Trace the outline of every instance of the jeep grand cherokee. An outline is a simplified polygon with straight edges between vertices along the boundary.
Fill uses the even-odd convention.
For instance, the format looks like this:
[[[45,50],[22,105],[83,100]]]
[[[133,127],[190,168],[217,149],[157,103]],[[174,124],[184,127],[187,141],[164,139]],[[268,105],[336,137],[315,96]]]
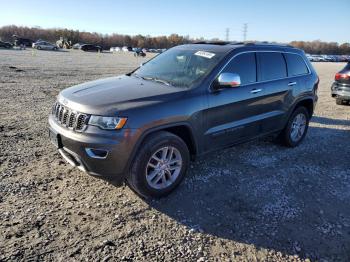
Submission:
[[[127,183],[134,191],[145,197],[159,197],[170,193],[184,177],[190,162],[196,156],[266,135],[276,134],[283,144],[290,147],[296,147],[304,138],[317,100],[318,76],[303,51],[289,46],[265,44],[253,44],[211,43],[203,42],[174,47],[150,60],[129,74],[94,81],[67,88],[60,93],[49,117],[50,130],[49,135],[61,154],[68,162],[91,175],[103,178],[115,184]]]

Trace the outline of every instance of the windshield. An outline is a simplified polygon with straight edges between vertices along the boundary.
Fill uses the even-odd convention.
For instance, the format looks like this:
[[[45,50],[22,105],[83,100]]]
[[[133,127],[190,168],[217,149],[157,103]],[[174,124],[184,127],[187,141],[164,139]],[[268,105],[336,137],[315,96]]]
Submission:
[[[213,69],[223,56],[222,53],[217,53],[198,50],[192,50],[176,48],[173,48],[159,55],[142,66],[133,73],[136,77],[140,77],[146,80],[151,80],[178,87],[189,87],[201,80]]]

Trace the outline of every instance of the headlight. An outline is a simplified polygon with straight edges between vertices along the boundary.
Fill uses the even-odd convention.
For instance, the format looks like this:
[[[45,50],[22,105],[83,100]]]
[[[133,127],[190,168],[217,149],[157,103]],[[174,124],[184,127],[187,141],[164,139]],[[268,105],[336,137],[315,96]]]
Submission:
[[[127,120],[127,118],[115,117],[111,117],[99,116],[91,115],[88,124],[91,125],[100,127],[102,129],[113,130],[117,130],[122,128],[125,124]]]

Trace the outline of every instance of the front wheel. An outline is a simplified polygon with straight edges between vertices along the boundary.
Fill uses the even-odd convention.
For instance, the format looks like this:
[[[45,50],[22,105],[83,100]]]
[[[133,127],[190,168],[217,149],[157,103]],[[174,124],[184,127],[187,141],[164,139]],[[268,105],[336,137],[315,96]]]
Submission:
[[[306,136],[309,124],[309,114],[306,108],[301,106],[302,107],[299,107],[294,111],[289,119],[287,124],[285,128],[281,133],[279,136],[281,142],[286,146],[291,147],[295,147],[300,144],[305,137]]]
[[[168,132],[163,131],[150,135],[142,145],[133,162],[127,181],[130,187],[140,195],[146,198],[151,197],[155,197],[157,198],[165,196],[175,189],[182,180],[187,171],[190,159],[189,151],[184,141],[177,136]]]

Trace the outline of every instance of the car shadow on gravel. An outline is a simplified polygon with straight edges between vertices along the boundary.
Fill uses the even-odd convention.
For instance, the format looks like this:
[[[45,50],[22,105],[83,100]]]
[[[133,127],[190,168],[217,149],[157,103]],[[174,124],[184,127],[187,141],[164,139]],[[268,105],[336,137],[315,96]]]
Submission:
[[[335,141],[349,138],[349,131],[329,128],[310,127],[308,136],[300,146],[294,149],[288,149],[264,140],[234,147],[208,156],[192,164],[187,178],[175,192],[167,197],[159,200],[147,201],[149,205],[187,227],[190,233],[200,233],[254,246],[258,249],[263,248],[272,249],[286,255],[296,255],[313,260],[323,258],[350,261],[350,213],[349,209],[350,191],[350,171],[341,165],[337,167],[330,164],[337,159],[337,147],[332,148],[332,141],[324,140],[320,141],[320,137],[336,138]],[[313,121],[331,125],[338,124],[345,125],[349,121],[315,117]],[[350,147],[341,152],[350,155]]]
[[[313,116],[310,122],[312,122],[327,125],[346,125],[350,126],[350,120],[340,119],[336,119],[323,117],[317,116]]]

